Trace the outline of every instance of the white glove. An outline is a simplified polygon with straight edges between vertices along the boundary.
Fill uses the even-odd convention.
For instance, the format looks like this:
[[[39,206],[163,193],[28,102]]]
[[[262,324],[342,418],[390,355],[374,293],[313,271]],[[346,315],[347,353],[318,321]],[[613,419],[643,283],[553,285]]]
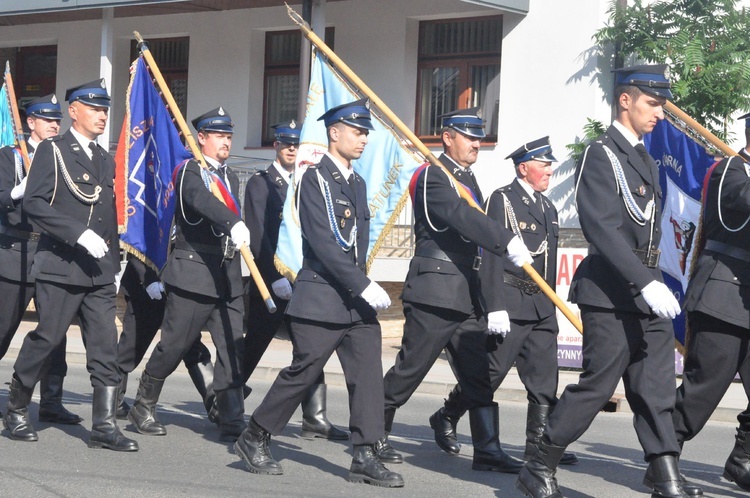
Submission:
[[[152,300],[161,300],[163,296],[162,295],[165,289],[163,283],[159,281],[155,281],[148,285],[145,289],[147,293]]]
[[[506,310],[502,310],[488,313],[488,332],[492,335],[499,334],[504,338],[511,329],[509,316]]]
[[[78,244],[85,248],[90,255],[98,259],[102,258],[107,253],[109,249],[105,241],[97,234],[90,229],[86,229],[76,242]]]
[[[250,233],[247,227],[243,221],[239,221],[231,228],[230,233],[231,238],[233,243],[239,248],[246,245],[249,246],[250,242]]]
[[[526,263],[532,264],[533,260],[529,251],[520,237],[514,236],[507,245],[507,249],[508,257],[515,266],[521,267]]]
[[[375,310],[387,309],[391,304],[390,298],[386,291],[378,284],[373,280],[361,294],[361,297],[367,301]]]
[[[681,312],[679,303],[672,292],[665,284],[654,280],[642,289],[641,293],[645,301],[656,315],[662,318],[668,318],[673,319]]]
[[[26,183],[28,177],[24,177],[19,184],[13,187],[10,194],[13,201],[23,198],[25,193]]]
[[[292,287],[289,281],[285,278],[282,278],[272,283],[272,290],[276,296],[283,300],[289,300],[292,295]]]

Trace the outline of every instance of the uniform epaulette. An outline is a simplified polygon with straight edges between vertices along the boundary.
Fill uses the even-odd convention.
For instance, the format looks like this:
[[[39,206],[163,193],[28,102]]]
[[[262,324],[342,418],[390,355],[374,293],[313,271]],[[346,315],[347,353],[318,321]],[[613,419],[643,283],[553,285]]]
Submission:
[[[307,167],[309,168],[307,169],[312,170],[319,169],[318,166],[318,164],[314,164]]]
[[[253,175],[256,176],[261,176],[268,173],[267,172],[266,170],[258,170],[260,171],[255,171],[257,172]]]
[[[49,137],[44,140],[53,141],[59,141],[63,139],[63,135],[56,135],[58,136],[50,137]]]

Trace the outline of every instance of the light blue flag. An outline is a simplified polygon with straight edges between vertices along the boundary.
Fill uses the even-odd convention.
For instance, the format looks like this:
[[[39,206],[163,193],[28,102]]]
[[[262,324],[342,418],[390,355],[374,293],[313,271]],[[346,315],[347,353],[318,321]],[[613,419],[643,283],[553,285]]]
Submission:
[[[6,85],[4,83],[0,91],[0,147],[11,146],[15,144],[15,135],[12,117],[11,116],[11,112],[8,101],[8,97]]]
[[[327,150],[327,138],[325,124],[317,119],[330,108],[362,98],[342,76],[338,74],[323,55],[316,51],[312,64],[305,119],[302,127],[294,179],[290,184],[284,208],[275,261],[280,272],[292,280],[302,265],[302,237],[296,212],[295,199],[296,185],[307,166],[318,163]],[[407,199],[409,182],[414,172],[424,160],[419,154],[409,149],[398,136],[377,114],[377,109],[373,108],[372,113],[374,130],[369,135],[369,141],[362,156],[353,162],[354,170],[365,179],[367,186],[367,197],[371,215],[367,265],[369,269],[384,237],[390,229]]]

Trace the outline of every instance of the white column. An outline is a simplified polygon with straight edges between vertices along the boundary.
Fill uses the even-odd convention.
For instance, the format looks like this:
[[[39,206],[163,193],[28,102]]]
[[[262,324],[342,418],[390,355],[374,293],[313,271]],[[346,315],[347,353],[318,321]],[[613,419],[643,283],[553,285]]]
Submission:
[[[104,78],[108,92],[112,97],[112,65],[114,46],[114,36],[112,23],[114,16],[114,8],[103,8],[101,35],[100,68],[100,77]],[[98,142],[105,150],[110,151],[111,113],[105,130]]]

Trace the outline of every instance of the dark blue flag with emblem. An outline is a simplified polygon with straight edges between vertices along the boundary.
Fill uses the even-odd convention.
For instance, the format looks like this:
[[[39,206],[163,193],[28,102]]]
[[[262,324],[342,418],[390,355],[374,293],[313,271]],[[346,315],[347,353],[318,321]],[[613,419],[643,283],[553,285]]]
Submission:
[[[690,268],[695,249],[701,205],[701,191],[706,173],[715,160],[714,156],[708,153],[703,145],[696,141],[674,125],[669,120],[665,119],[658,122],[652,133],[644,137],[645,146],[659,166],[660,182],[664,194],[662,219],[658,220],[662,233],[660,246],[661,254],[659,265],[666,283],[682,303],[687,286]],[[683,345],[685,337],[685,313],[681,313],[673,321],[676,339]]]
[[[174,212],[174,187],[172,181],[172,170],[193,156],[182,143],[166,107],[153,84],[145,63],[140,57],[131,65],[131,79],[127,94],[127,111],[116,154],[117,172],[116,192],[121,245],[126,251],[134,255],[158,271],[162,269],[167,259],[171,225]]]

